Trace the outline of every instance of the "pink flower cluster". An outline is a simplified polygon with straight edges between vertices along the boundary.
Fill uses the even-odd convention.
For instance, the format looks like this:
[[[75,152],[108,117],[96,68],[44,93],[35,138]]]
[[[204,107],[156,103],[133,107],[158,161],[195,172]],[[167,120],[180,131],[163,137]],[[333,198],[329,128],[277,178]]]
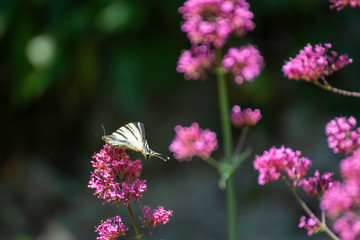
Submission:
[[[347,212],[340,218],[335,222],[333,228],[335,232],[339,233],[340,239],[343,240],[356,240],[360,239],[360,226],[359,228],[360,223],[360,219],[358,215],[351,211],[350,211],[348,212]]]
[[[319,193],[323,193],[324,192],[328,189],[333,186],[334,183],[332,177],[333,174],[329,172],[322,173],[322,175],[319,171],[315,171],[314,176],[307,179],[305,178],[300,179],[297,186],[302,187],[309,196],[319,195]]]
[[[201,157],[203,160],[207,160],[210,156],[213,151],[217,149],[217,145],[218,141],[215,133],[209,130],[204,130],[200,128],[198,123],[192,123],[191,127],[183,127],[178,124],[175,128],[176,135],[175,138],[169,146],[169,150],[174,153],[174,158],[180,161],[186,160],[189,161],[195,156]]]
[[[320,206],[325,211],[327,215],[334,218],[339,217],[334,224],[334,231],[338,233],[341,239],[351,240],[360,239],[360,218],[357,214],[360,210],[359,206],[360,202],[360,148],[353,153],[353,155],[341,161],[340,165],[340,169],[343,182],[339,182],[335,184],[324,193]]]
[[[244,126],[255,126],[260,119],[262,118],[261,111],[257,109],[252,110],[251,108],[247,108],[242,110],[239,105],[234,105],[231,110],[230,117],[233,126],[240,128]]]
[[[169,216],[172,216],[172,211],[170,210],[165,210],[163,206],[158,206],[157,209],[152,209],[148,206],[146,205],[144,206],[140,206],[140,209],[141,207],[143,213],[143,217],[140,217],[142,224],[143,227],[153,227],[161,225],[163,225],[169,222]]]
[[[329,0],[329,1],[331,5],[330,5],[330,9],[334,9],[335,8],[339,11],[343,8],[348,5],[353,8],[358,7],[360,7],[360,0]]]
[[[332,56],[328,55],[328,50],[332,47],[330,43],[325,43],[324,46],[321,44],[316,44],[313,48],[313,46],[309,44],[302,49],[296,56],[288,61],[286,61],[282,68],[283,73],[287,78],[297,80],[302,80],[310,82],[315,82],[323,78],[332,74],[336,71],[339,70],[348,64],[352,63],[352,59],[348,58],[347,54],[339,56],[335,51],[331,51],[331,55]]]
[[[201,45],[197,46],[195,45],[189,50],[185,50],[180,56],[177,65],[177,71],[180,73],[184,73],[185,80],[189,80],[191,79],[196,80],[205,75],[207,69],[210,69],[215,63],[215,52],[207,45]]]
[[[253,164],[254,169],[259,172],[258,181],[258,185],[263,185],[268,182],[277,180],[281,177],[287,177],[289,181],[291,181],[294,186],[296,186],[299,180],[305,176],[311,163],[309,159],[305,157],[301,157],[301,151],[293,151],[292,149],[283,147],[277,148],[273,147],[266,151],[260,156],[256,156],[255,160]]]
[[[179,12],[183,15],[184,22],[181,28],[182,31],[186,33],[192,44],[206,44],[211,43],[218,47],[222,47],[225,43],[230,34],[234,33],[238,36],[242,36],[246,34],[246,32],[253,30],[255,26],[252,20],[254,16],[252,12],[249,9],[249,4],[244,0],[187,0],[182,7],[179,8]]]
[[[110,218],[103,222],[97,227],[96,228],[95,232],[99,232],[99,237],[97,237],[97,240],[114,240],[118,239],[118,237],[122,236],[126,236],[125,232],[129,229],[123,224],[121,219],[119,216],[115,216],[115,217],[110,219]]]
[[[227,53],[222,60],[222,65],[225,71],[231,71],[235,76],[235,82],[238,84],[242,84],[244,80],[251,82],[260,74],[260,72],[264,65],[263,58],[258,51],[253,45],[249,44],[239,48],[230,48]]]
[[[354,117],[350,116],[351,117],[337,117],[328,122],[325,128],[325,133],[328,137],[327,139],[329,148],[333,149],[333,153],[342,153],[351,154],[355,150],[359,148],[360,144],[360,127],[355,128],[357,122]]]
[[[314,215],[313,215],[308,218],[308,219],[304,216],[301,217],[298,226],[300,228],[305,228],[307,231],[307,235],[310,236],[316,233],[320,230],[320,226],[317,221]]]
[[[139,179],[142,168],[141,161],[138,159],[132,162],[124,149],[117,149],[107,144],[100,151],[100,152],[93,155],[94,161],[91,161],[94,171],[92,172],[88,187],[95,189],[94,195],[105,200],[104,203],[110,203],[108,202],[116,203],[123,202],[123,205],[130,206],[131,200],[135,202],[139,201],[139,199],[144,191],[147,190],[146,180]]]

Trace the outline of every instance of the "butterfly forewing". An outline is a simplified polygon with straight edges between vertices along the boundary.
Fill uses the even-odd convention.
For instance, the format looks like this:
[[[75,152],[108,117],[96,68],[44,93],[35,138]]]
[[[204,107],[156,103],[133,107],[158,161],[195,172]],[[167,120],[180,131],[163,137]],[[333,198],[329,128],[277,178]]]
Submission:
[[[145,132],[143,123],[139,122],[135,122],[133,123],[129,123],[121,127],[110,135],[103,136],[103,140],[107,143],[115,147],[121,148],[125,148],[140,152],[144,155],[147,160],[151,156],[155,156],[165,161],[169,159],[167,156],[157,153],[150,149],[146,140],[145,139]]]
[[[115,147],[122,148],[126,148],[137,151],[142,151],[143,147],[142,145],[143,145],[142,141],[143,137],[142,135],[143,131],[141,128],[143,128],[143,127],[142,123],[141,123],[135,122],[137,123],[133,123],[125,124],[127,125],[121,127],[110,135],[103,136],[103,140],[107,143]]]

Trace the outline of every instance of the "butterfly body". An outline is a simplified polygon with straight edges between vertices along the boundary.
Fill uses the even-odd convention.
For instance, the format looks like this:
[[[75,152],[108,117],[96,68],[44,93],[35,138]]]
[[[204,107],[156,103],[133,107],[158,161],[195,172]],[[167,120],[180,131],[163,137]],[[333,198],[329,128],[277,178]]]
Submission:
[[[145,138],[145,133],[144,124],[140,122],[132,122],[134,123],[129,123],[121,127],[114,132],[110,135],[105,135],[101,138],[107,143],[114,147],[119,148],[123,148],[128,149],[142,153],[146,159],[148,159],[153,156],[157,157],[165,161],[169,160],[169,157],[151,150]]]

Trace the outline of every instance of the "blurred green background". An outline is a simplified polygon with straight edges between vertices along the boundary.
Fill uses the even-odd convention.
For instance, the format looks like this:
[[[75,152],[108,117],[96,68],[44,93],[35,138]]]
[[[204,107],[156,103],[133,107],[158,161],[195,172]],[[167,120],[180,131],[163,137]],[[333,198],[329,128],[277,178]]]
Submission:
[[[108,0],[70,1],[28,0],[1,0],[0,5],[0,85],[1,132],[0,171],[0,239],[40,239],[72,240],[95,239],[94,228],[100,221],[118,214],[130,225],[126,209],[102,204],[87,187],[91,169],[91,155],[102,147],[103,124],[108,134],[130,121],[144,121],[148,141],[153,150],[169,155],[168,147],[174,136],[174,126],[178,124],[188,126],[193,122],[198,122],[202,128],[208,128],[218,133],[220,146],[213,156],[220,159],[222,151],[217,98],[216,81],[212,75],[205,81],[186,81],[175,70],[179,53],[190,46],[185,34],[180,31],[181,16],[177,11],[184,1]],[[264,187],[257,186],[257,174],[251,166],[255,154],[259,154],[273,146],[285,145],[301,151],[313,161],[313,170],[332,171],[338,176],[338,166],[341,156],[335,156],[327,147],[324,126],[332,117],[352,115],[359,119],[360,100],[326,92],[309,84],[285,79],[281,72],[282,63],[308,43],[312,44],[330,42],[339,54],[347,53],[355,61],[328,79],[334,86],[349,90],[360,91],[360,9],[347,8],[339,12],[329,9],[328,1],[249,0],[257,28],[242,39],[232,39],[227,46],[240,46],[249,42],[257,45],[265,60],[266,67],[256,81],[237,86],[229,76],[228,84],[230,104],[262,109],[263,119],[250,133],[247,144],[254,152],[237,173],[239,232],[241,239],[307,239],[306,232],[297,228],[298,220],[303,213],[288,189],[280,183],[271,183]],[[144,162],[143,176],[149,183],[141,203],[155,207],[161,205],[174,211],[174,215],[166,226],[156,229],[152,239],[227,239],[224,191],[217,189],[217,172],[197,158],[189,163],[179,163],[175,160],[165,163],[154,158]],[[318,203],[309,199],[310,206],[315,210]],[[323,234],[315,239],[328,239]],[[234,138],[240,132],[234,129]]]

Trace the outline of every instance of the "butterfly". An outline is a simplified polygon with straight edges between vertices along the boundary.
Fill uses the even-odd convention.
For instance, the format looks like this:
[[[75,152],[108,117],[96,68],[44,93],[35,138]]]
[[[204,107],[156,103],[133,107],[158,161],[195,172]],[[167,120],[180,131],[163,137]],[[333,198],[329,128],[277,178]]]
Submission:
[[[110,135],[105,135],[101,138],[107,143],[114,147],[119,148],[124,148],[139,152],[140,152],[144,155],[145,159],[149,159],[149,158],[154,156],[166,161],[170,159],[168,156],[158,153],[150,149],[146,139],[145,138],[145,133],[144,124],[140,122],[133,122],[125,125],[121,127],[114,132]]]

